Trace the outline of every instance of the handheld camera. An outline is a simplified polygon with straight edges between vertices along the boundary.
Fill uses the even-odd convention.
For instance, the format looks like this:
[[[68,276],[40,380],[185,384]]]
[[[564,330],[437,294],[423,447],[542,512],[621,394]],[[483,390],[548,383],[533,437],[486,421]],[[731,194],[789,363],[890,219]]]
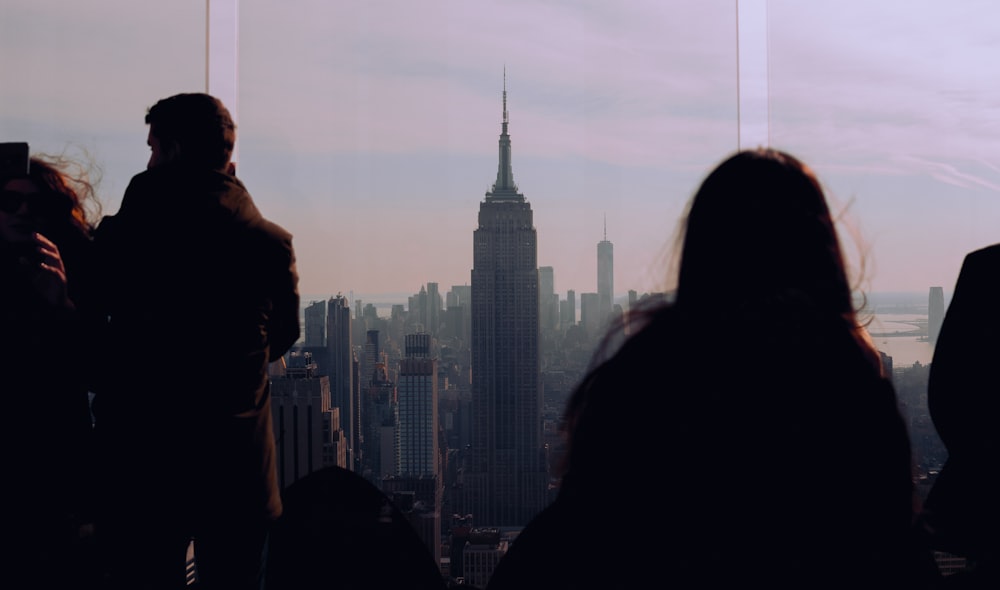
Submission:
[[[24,177],[28,175],[29,169],[29,147],[27,142],[6,142],[0,144],[0,178]]]

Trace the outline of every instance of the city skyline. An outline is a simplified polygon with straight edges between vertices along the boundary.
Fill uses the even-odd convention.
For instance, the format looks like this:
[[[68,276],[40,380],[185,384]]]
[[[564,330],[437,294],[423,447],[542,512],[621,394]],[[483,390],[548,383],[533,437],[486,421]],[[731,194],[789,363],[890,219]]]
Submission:
[[[649,2],[612,6],[597,2],[369,3],[358,5],[297,0],[291,4],[239,3],[239,101],[239,173],[264,213],[294,233],[303,293],[309,297],[354,293],[358,298],[416,291],[421,284],[468,285],[472,265],[468,234],[492,166],[496,93],[506,66],[510,94],[517,102],[518,179],[531,189],[539,236],[539,265],[555,268],[555,292],[593,292],[596,263],[588,253],[600,235],[604,212],[616,248],[615,282],[621,290],[659,291],[669,278],[668,254],[685,205],[705,174],[738,146],[736,3],[730,0]],[[828,190],[855,270],[865,264],[859,287],[868,291],[925,292],[930,285],[952,290],[964,253],[1000,240],[997,84],[985,66],[1000,57],[1000,42],[990,28],[1000,6],[972,1],[948,7],[930,1],[909,3],[845,1],[829,6],[770,0],[767,4],[767,135],[772,146],[790,151],[812,166]],[[45,0],[8,0],[0,11],[0,67],[9,81],[0,92],[0,134],[44,152],[80,154],[104,172],[97,190],[106,214],[115,212],[128,179],[146,165],[144,110],[164,95],[205,89],[205,4],[97,0],[81,5]],[[415,235],[424,254],[418,264],[410,257]]]

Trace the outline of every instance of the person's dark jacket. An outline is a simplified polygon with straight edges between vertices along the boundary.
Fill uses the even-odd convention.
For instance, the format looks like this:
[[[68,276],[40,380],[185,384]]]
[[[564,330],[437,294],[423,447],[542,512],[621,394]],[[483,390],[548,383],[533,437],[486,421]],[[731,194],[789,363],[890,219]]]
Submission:
[[[935,482],[925,505],[927,521],[932,528],[933,542],[937,548],[979,560],[993,560],[1000,569],[1000,430],[996,422],[1000,414],[1000,376],[995,373],[1000,355],[1000,315],[996,308],[1000,295],[1000,244],[969,253],[965,259],[937,340],[928,382],[928,405],[935,427],[949,454],[948,460]]]
[[[616,354],[588,376],[571,402],[569,460],[558,499],[520,533],[494,573],[487,590],[546,588],[720,588],[761,586],[771,588],[913,587],[922,577],[934,574],[929,556],[916,550],[911,535],[914,501],[909,441],[890,381],[882,376],[874,352],[859,345],[859,332],[840,316],[829,317],[799,301],[763,302],[696,318],[678,307],[665,307]]]
[[[118,214],[104,218],[95,236],[108,324],[102,347],[101,376],[95,387],[96,429],[112,482],[152,478],[151,501],[173,510],[193,512],[227,510],[250,517],[276,518],[282,509],[275,473],[275,451],[267,367],[290,348],[299,336],[297,275],[290,233],[263,218],[239,179],[223,172],[164,165],[135,175],[126,191]]]
[[[91,243],[83,230],[61,227],[39,227],[59,247],[68,280],[68,294],[72,300],[58,306],[45,301],[33,284],[37,263],[22,251],[0,239],[0,276],[3,282],[0,288],[0,365],[5,423],[0,432],[0,443],[6,451],[5,469],[10,479],[6,494],[11,506],[16,507],[11,517],[26,528],[11,527],[15,536],[30,528],[40,535],[65,534],[75,536],[77,526],[92,519],[90,500],[92,444],[91,422],[85,373],[87,348],[90,344],[84,323],[83,286],[88,280]]]

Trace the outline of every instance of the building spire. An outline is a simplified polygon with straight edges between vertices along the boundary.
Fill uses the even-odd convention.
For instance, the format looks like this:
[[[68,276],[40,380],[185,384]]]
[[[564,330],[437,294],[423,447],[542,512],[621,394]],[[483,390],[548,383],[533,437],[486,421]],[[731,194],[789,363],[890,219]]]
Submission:
[[[506,135],[508,131],[509,116],[507,108],[506,74],[506,69],[504,65],[503,74],[503,99],[502,128],[502,134]]]
[[[488,199],[509,199],[524,200],[523,195],[518,193],[518,189],[513,178],[511,155],[511,144],[508,132],[509,116],[507,108],[506,68],[504,65],[503,76],[502,109],[502,127],[499,142],[499,158],[497,178],[491,189],[486,195]]]
[[[604,227],[603,236],[604,241],[607,241],[607,232],[606,215],[606,211],[604,214]]]

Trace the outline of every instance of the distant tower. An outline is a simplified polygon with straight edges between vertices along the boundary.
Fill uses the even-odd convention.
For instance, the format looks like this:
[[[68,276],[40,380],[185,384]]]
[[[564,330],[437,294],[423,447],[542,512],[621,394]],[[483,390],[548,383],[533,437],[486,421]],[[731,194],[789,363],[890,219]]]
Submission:
[[[499,163],[496,181],[480,205],[478,228],[474,233],[474,265],[471,275],[472,299],[471,338],[473,441],[464,480],[468,511],[475,515],[476,522],[497,526],[523,526],[545,506],[547,481],[542,445],[539,343],[539,294],[537,260],[537,237],[530,205],[519,191],[513,179],[506,99],[506,86],[504,82],[502,130],[499,141]]]
[[[381,350],[379,340],[379,330],[368,329],[366,333],[366,338],[363,352],[363,356],[361,369],[362,385],[364,387],[371,383],[376,365],[381,359]]]
[[[580,322],[589,337],[593,338],[599,336],[605,319],[602,312],[600,302],[600,295],[597,293],[581,293],[580,298],[581,319]]]
[[[435,282],[428,282],[426,285],[427,290],[426,303],[427,308],[426,313],[426,331],[432,336],[437,336],[440,325],[440,314],[442,307],[442,299],[439,290],[439,285]]]
[[[597,244],[597,290],[599,298],[598,321],[602,324],[608,321],[613,309],[614,286],[613,273],[613,243],[607,240],[606,223],[605,217],[604,228],[604,239]]]
[[[554,286],[554,270],[552,266],[539,267],[539,316],[540,326],[543,331],[554,329],[558,323],[558,298],[555,293]],[[553,306],[553,297],[555,297],[555,302]]]
[[[344,431],[349,446],[354,441],[353,420],[355,413],[353,405],[353,365],[354,357],[352,347],[351,312],[348,301],[342,294],[328,299],[327,314],[327,350],[329,355],[328,370],[330,378],[331,404],[339,409],[340,422],[335,428]],[[348,465],[351,470],[354,466],[352,449],[348,448]]]
[[[416,320],[420,331],[425,331],[429,321],[428,314],[428,299],[425,285],[421,285],[420,291],[416,297]]]
[[[396,462],[396,475],[407,476],[438,476],[438,391],[436,359],[430,358],[430,334],[406,334],[405,341],[405,357],[400,360],[397,388],[397,409],[398,420],[396,430],[397,445]]]
[[[637,290],[628,290],[628,314],[635,314],[639,299]],[[624,335],[628,335],[632,333],[632,323],[634,320],[635,315],[626,315],[624,327]]]
[[[325,346],[326,303],[322,301],[313,301],[304,309],[304,346],[309,347],[321,347]]]
[[[439,455],[438,387],[437,360],[431,357],[431,335],[426,333],[405,335],[404,356],[399,363],[397,392],[396,449],[396,467],[394,477],[386,478],[381,482],[382,490],[390,495],[406,516],[435,558],[435,563],[440,563],[441,547],[441,534],[442,476]]]
[[[351,431],[350,446],[352,463],[350,469],[356,472],[362,472],[361,455],[364,434],[362,417],[363,407],[361,367],[362,363],[357,350],[352,349],[351,372]]]
[[[462,285],[460,286],[451,286],[451,292],[455,298],[456,305],[461,308],[461,333],[459,336],[467,347],[471,337],[471,311],[472,307],[471,302],[471,285]]]
[[[944,319],[945,311],[943,288],[939,286],[930,286],[928,309],[928,338],[931,343],[936,343]]]
[[[575,290],[568,290],[566,299],[560,307],[560,319],[564,330],[576,324],[576,319],[577,315],[576,310],[576,295]]]
[[[362,414],[365,429],[363,438],[362,457],[363,466],[362,473],[377,485],[381,485],[382,477],[395,474],[396,386],[390,379],[381,354],[379,359],[373,366],[373,370],[363,395],[364,405]]]

